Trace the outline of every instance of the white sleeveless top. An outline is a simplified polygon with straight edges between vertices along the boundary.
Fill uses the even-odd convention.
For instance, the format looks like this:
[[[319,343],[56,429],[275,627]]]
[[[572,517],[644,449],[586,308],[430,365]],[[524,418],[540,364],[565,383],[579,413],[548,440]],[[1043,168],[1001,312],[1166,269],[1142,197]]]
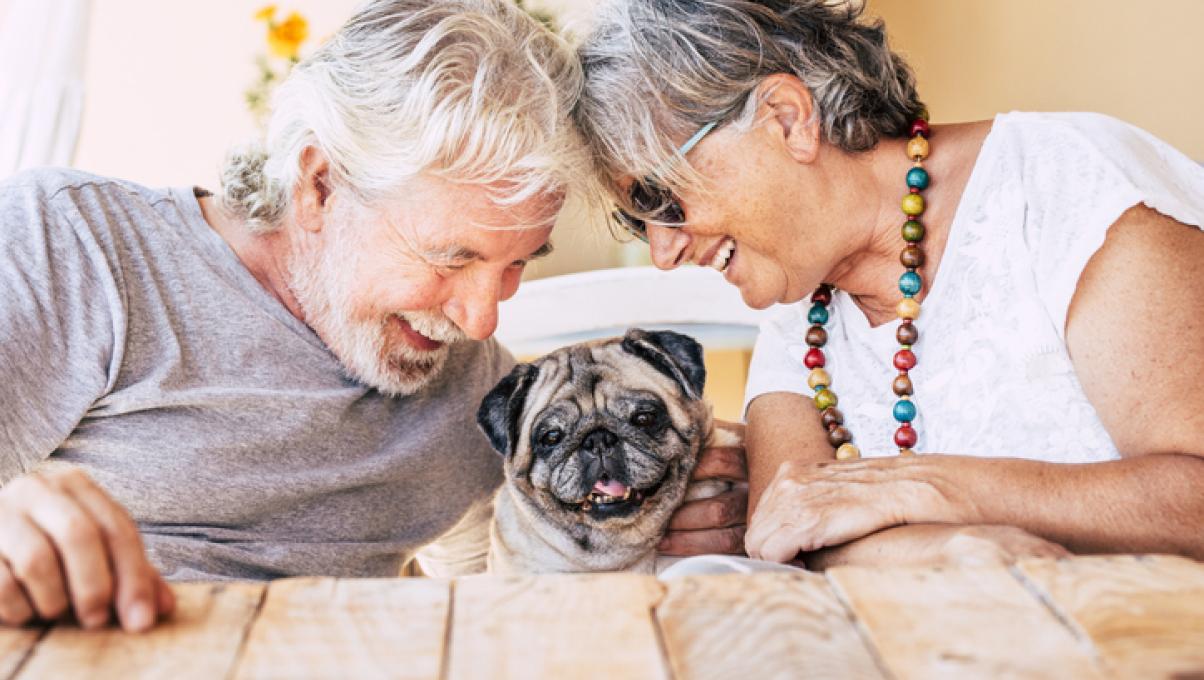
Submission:
[[[1027,458],[1054,462],[1091,462],[1118,458],[1117,449],[1079,383],[1068,354],[1064,332],[1069,304],[1088,260],[1103,243],[1107,229],[1129,208],[1141,202],[1183,223],[1204,227],[1204,168],[1146,132],[1106,116],[1082,113],[1059,114],[1011,113],[995,117],[954,217],[945,253],[918,321],[917,366],[911,372],[915,387],[917,452]],[[840,409],[864,457],[896,455],[892,358],[898,347],[895,322],[873,328],[849,296],[838,290],[830,306],[829,341],[824,350]],[[809,300],[802,301],[762,325],[751,364],[744,407],[761,394],[784,391],[812,396],[803,362]]]

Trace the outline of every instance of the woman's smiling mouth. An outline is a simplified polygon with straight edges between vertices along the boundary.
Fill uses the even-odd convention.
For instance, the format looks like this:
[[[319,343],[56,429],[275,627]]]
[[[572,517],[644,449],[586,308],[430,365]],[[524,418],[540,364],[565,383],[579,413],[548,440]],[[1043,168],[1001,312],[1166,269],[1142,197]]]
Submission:
[[[720,245],[710,259],[710,260],[703,265],[712,268],[719,272],[724,273],[731,261],[732,256],[736,248],[736,241],[729,237],[723,240]]]

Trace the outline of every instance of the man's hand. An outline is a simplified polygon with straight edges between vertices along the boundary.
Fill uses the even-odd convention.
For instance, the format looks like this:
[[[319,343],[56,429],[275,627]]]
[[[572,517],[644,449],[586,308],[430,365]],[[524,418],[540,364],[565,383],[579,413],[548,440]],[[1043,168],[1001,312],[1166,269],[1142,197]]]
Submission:
[[[125,509],[112,500],[84,473],[74,468],[21,476],[0,489],[0,623],[20,626],[34,619],[55,620],[71,610],[86,629],[107,625],[113,607],[124,629],[135,633],[151,629],[159,616],[168,614],[174,609],[174,595],[161,576],[147,560],[136,525]]]
[[[677,556],[708,554],[743,554],[748,501],[747,468],[744,446],[744,425],[716,420],[715,434],[701,455],[692,477],[693,482],[715,481],[724,483],[731,488],[709,498],[689,500],[680,507],[671,519],[668,532],[658,548],[662,554]]]

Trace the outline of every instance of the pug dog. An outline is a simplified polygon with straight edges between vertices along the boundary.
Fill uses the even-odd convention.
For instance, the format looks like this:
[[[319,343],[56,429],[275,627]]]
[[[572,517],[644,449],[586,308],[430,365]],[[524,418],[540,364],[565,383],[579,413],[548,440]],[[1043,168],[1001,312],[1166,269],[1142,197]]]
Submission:
[[[505,482],[495,499],[488,568],[494,574],[619,571],[655,572],[656,547],[666,530],[672,513],[685,501],[712,496],[731,488],[730,483],[710,481],[691,484],[690,478],[704,446],[738,444],[714,439],[735,437],[731,432],[713,433],[711,409],[702,397],[706,374],[701,346],[690,337],[673,332],[630,329],[624,336],[567,346],[530,363],[519,364],[483,398],[477,422],[504,460]]]

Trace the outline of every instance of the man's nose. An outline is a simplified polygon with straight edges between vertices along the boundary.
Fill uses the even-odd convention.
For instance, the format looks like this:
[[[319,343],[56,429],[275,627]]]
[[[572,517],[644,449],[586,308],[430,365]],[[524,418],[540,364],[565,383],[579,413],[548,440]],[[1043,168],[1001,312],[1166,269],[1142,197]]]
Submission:
[[[671,270],[684,263],[686,250],[691,238],[682,229],[660,226],[650,224],[645,227],[650,248],[651,258],[656,266],[663,270]]]
[[[485,340],[493,334],[498,324],[498,307],[501,297],[501,285],[499,281],[477,280],[465,283],[446,304],[445,312],[452,321],[471,338],[475,340]]]

